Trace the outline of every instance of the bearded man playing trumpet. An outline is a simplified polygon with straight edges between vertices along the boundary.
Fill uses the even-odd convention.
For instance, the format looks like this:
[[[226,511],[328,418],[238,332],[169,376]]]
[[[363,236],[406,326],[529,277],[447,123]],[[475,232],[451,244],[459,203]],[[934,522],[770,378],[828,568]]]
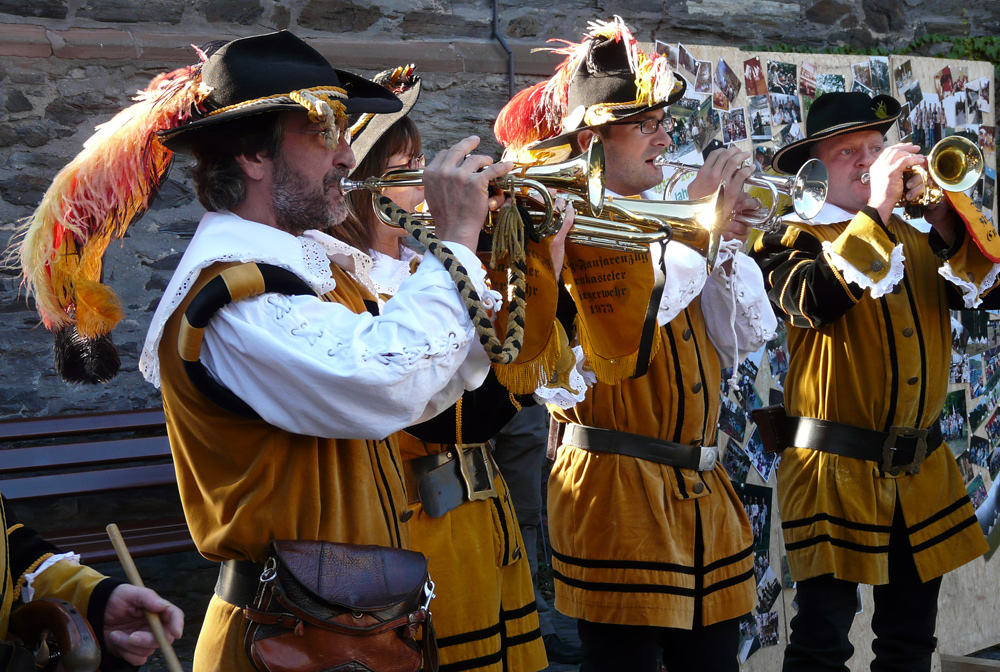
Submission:
[[[665,245],[656,272],[666,274],[666,289],[653,307],[652,344],[635,346],[649,294],[637,305],[641,317],[636,323],[627,309],[647,276],[654,277],[652,255],[568,245],[562,278],[574,302],[560,301],[560,316],[569,336],[579,343],[577,367],[554,394],[552,384],[538,391],[565,432],[547,487],[557,609],[579,620],[585,670],[658,670],[661,660],[669,671],[737,670],[738,618],[751,610],[756,602],[750,524],[714,448],[719,407],[720,369],[766,343],[777,324],[765,298],[760,272],[738,249],[748,230],[743,225],[731,224],[712,274],[700,252],[674,242]],[[669,70],[663,57],[644,53],[620,18],[593,24],[581,43],[557,51],[568,56],[553,78],[520,93],[502,111],[496,127],[497,136],[519,160],[556,161],[601,140],[606,154],[606,188],[620,197],[640,197],[663,179],[655,160],[670,143],[665,107],[682,96],[685,84]],[[710,196],[722,182],[726,187],[725,212],[755,203],[739,194],[750,169],[740,167],[748,155],[732,149],[717,153],[689,190]],[[629,199],[614,201],[627,208]]]
[[[921,177],[908,171],[927,162],[915,144],[885,145],[883,135],[901,113],[894,98],[853,92],[824,94],[813,105],[807,119],[807,137],[776,152],[773,168],[791,175],[810,157],[822,159],[830,173],[827,203],[809,222],[788,217],[784,230],[762,236],[753,253],[763,270],[772,305],[788,325],[789,367],[785,384],[785,408],[766,409],[757,422],[768,449],[785,450],[777,473],[779,506],[792,578],[798,582],[798,607],[784,661],[784,671],[844,670],[854,650],[847,636],[857,608],[857,583],[874,585],[874,670],[930,670],[941,575],[978,557],[987,547],[951,450],[943,444],[939,421],[947,390],[951,352],[950,309],[1000,306],[1000,295],[993,290],[1000,269],[965,228],[982,217],[964,194],[954,193],[924,211],[929,230],[916,228],[892,212],[902,197],[912,201],[926,189]]]

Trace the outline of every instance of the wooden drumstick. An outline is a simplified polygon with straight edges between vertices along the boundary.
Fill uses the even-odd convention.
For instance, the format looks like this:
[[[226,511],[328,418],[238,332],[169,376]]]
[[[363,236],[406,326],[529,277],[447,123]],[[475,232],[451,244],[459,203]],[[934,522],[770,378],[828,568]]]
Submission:
[[[112,523],[107,526],[106,530],[113,545],[127,577],[132,585],[139,587],[145,587],[119,529],[116,524]],[[167,666],[170,672],[183,672],[181,665],[173,648],[166,635],[158,614],[145,610],[145,615],[151,631],[162,653]]]

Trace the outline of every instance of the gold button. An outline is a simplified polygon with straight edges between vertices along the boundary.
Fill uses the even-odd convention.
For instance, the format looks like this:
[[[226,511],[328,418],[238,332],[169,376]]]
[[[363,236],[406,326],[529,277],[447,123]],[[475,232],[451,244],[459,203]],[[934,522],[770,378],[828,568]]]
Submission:
[[[907,327],[903,329],[902,333],[906,338],[912,337],[912,336],[914,332],[913,328],[909,327]]]
[[[692,336],[692,330],[690,329],[686,329],[682,334],[683,340],[688,341]]]
[[[702,389],[702,384],[699,380],[692,388],[692,392],[696,394],[700,392]]]
[[[920,379],[916,376],[909,378],[907,382],[910,385],[916,385]]]
[[[883,263],[880,261],[873,261],[869,269],[873,272],[877,272],[881,271],[883,267]]]
[[[704,491],[705,487],[703,483],[698,482],[693,485],[692,490],[694,494],[700,494]]]

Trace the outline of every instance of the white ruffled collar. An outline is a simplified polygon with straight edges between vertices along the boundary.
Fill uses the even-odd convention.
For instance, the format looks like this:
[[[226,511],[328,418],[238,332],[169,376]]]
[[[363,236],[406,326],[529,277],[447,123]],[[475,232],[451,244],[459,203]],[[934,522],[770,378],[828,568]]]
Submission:
[[[209,212],[203,216],[163,295],[155,312],[140,356],[139,367],[146,380],[159,388],[160,382],[158,350],[165,323],[184,299],[202,270],[216,263],[237,262],[254,262],[274,265],[294,273],[319,294],[330,292],[337,286],[329,268],[332,261],[357,277],[362,285],[373,262],[367,255],[346,244],[318,231],[310,231],[298,237],[270,226],[242,218],[230,212]]]

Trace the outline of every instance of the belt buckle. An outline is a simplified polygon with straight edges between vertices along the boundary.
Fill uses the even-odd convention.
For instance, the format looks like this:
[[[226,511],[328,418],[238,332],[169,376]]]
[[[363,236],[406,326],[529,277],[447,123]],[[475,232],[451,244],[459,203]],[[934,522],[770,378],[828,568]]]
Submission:
[[[898,426],[892,426],[889,431],[889,435],[883,445],[881,470],[893,476],[897,476],[904,471],[910,474],[919,474],[921,464],[926,457],[927,449],[926,438],[929,430]],[[893,465],[893,451],[897,450],[895,445],[898,438],[915,438],[917,442],[913,459],[909,464]]]
[[[466,488],[468,501],[488,500],[498,496],[494,483],[496,475],[492,467],[492,461],[485,443],[478,444],[457,444],[455,448],[461,476]],[[488,482],[488,487],[480,490],[476,490],[469,464],[466,460],[465,449],[473,450],[477,449],[481,452]]]

